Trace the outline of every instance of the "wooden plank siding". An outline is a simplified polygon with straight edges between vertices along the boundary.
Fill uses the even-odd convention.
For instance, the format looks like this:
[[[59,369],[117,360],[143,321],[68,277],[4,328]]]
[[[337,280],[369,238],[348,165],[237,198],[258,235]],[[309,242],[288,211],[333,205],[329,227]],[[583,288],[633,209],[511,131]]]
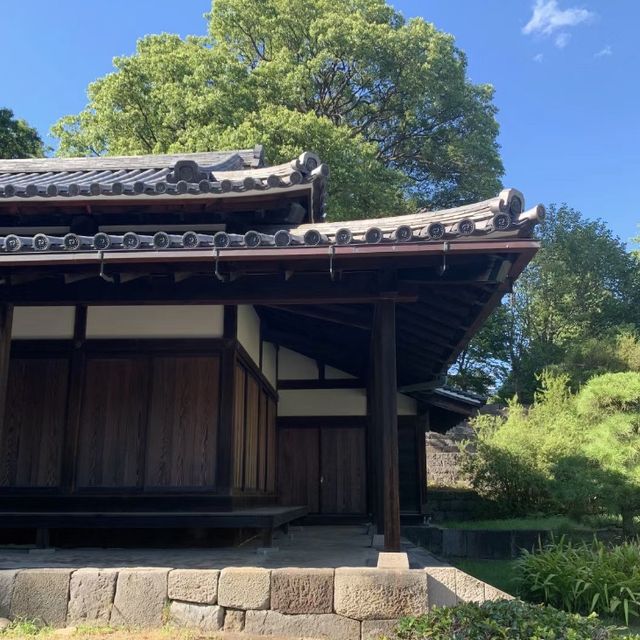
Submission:
[[[76,465],[76,483],[77,488],[141,488],[144,480],[143,458],[149,394],[149,359],[141,357],[131,358],[99,358],[88,358],[87,363],[81,415],[81,425]]]
[[[170,357],[154,358],[152,362],[151,396],[146,443],[145,488],[158,487],[215,487],[217,434],[218,426],[218,394],[220,378],[220,359],[216,356],[202,357]]]
[[[68,374],[68,360],[61,358],[13,358],[10,363],[7,390],[8,403],[6,409],[4,423],[0,432],[0,487],[58,487],[61,479],[62,448],[65,420],[65,410]]]

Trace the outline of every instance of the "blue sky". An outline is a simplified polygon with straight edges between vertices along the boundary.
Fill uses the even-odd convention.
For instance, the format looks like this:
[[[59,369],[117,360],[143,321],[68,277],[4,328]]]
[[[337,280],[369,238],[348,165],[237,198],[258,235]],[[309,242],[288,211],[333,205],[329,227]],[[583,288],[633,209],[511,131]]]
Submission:
[[[392,4],[408,17],[421,16],[454,35],[468,57],[471,80],[495,85],[501,130],[500,141],[506,170],[505,185],[522,189],[529,203],[566,202],[591,217],[602,217],[625,242],[639,232],[640,214],[637,192],[640,181],[640,49],[637,45],[637,26],[640,21],[640,2],[633,0],[397,0]],[[111,70],[112,56],[132,53],[137,38],[149,33],[203,34],[207,28],[202,16],[210,7],[207,0],[23,0],[3,3],[0,27],[0,58],[3,62],[0,105],[9,107],[44,134],[60,116],[79,111],[85,104],[87,83]]]

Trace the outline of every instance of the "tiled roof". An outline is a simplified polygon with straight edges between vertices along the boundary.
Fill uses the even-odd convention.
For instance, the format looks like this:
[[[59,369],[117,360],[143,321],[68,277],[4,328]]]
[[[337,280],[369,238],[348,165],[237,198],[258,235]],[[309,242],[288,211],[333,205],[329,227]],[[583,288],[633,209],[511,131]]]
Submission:
[[[290,162],[265,168],[261,147],[252,150],[165,155],[118,157],[54,158],[11,160],[0,160],[0,202],[33,199],[57,200],[126,197],[169,197],[173,196],[209,198],[224,194],[296,188],[308,188],[311,183],[325,180],[329,170],[314,154],[305,153]]]

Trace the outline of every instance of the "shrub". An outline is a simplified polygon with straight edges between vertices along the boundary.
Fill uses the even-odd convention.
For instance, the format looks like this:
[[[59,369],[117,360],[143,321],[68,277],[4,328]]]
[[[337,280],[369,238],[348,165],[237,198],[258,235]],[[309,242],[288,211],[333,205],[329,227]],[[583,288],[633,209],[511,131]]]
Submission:
[[[609,548],[597,540],[590,544],[573,544],[562,538],[532,553],[526,552],[516,561],[516,579],[520,596],[528,600],[544,603],[571,612],[586,615],[593,613],[622,620],[628,624],[630,619],[640,617],[640,544],[636,541]]]
[[[596,616],[585,617],[560,611],[555,608],[529,604],[518,600],[509,601],[486,602],[481,605],[470,603],[448,608],[436,608],[428,614],[415,618],[404,619],[399,623],[395,637],[400,640],[602,640],[617,637],[614,630],[603,625]]]
[[[478,438],[475,453],[467,450],[462,465],[473,487],[483,496],[495,500],[513,515],[538,512],[569,515],[573,517],[600,514],[621,515],[624,532],[630,536],[634,531],[634,517],[640,513],[640,374],[633,372],[603,374],[592,378],[576,395],[570,392],[568,376],[554,376],[547,373],[541,377],[542,386],[531,408],[512,402],[506,418],[481,416],[474,422]]]

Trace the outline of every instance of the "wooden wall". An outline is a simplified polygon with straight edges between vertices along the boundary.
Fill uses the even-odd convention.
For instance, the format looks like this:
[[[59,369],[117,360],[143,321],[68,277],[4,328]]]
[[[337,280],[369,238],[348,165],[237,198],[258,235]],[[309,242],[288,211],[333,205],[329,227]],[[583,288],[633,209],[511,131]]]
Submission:
[[[5,418],[0,430],[0,486],[10,488],[38,488],[57,489],[61,492],[122,491],[162,492],[168,488],[187,488],[191,490],[215,490],[218,424],[220,412],[220,354],[213,350],[204,354],[157,351],[158,345],[137,345],[119,352],[102,342],[95,353],[88,343],[80,392],[70,393],[71,355],[37,356],[35,348],[25,355],[14,355],[10,363]],[[71,402],[76,393],[80,400],[78,427],[72,424]],[[65,476],[70,479],[69,486],[63,486]],[[48,350],[42,343],[40,351]]]
[[[274,494],[276,490],[277,441],[276,428],[276,402],[275,393],[266,380],[246,357],[239,357],[236,362],[235,373],[234,422],[234,490],[239,493],[249,494],[258,493]]]

